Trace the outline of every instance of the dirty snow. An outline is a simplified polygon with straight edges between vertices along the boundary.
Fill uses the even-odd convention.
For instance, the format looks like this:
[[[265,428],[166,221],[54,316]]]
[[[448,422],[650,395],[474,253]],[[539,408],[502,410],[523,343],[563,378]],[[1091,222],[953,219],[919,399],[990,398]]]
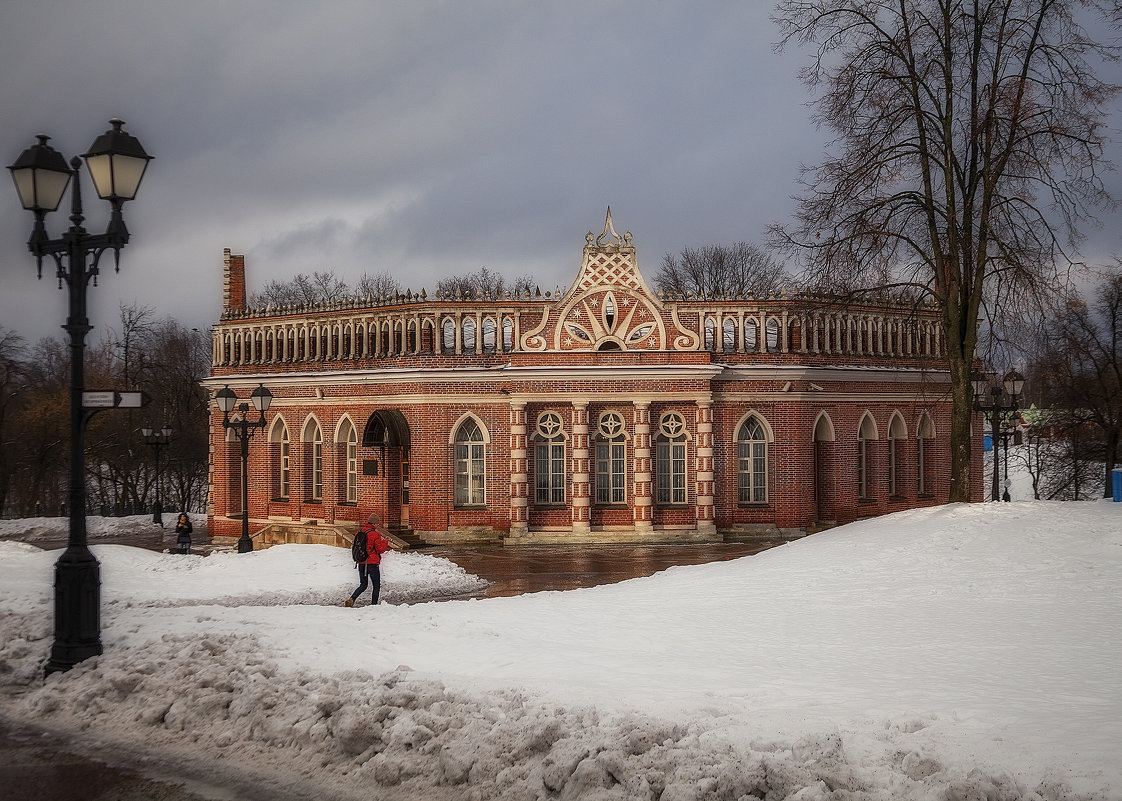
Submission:
[[[957,505],[907,512],[844,526],[740,560],[672,569],[647,578],[582,590],[470,601],[414,602],[468,591],[479,582],[448,561],[416,553],[390,553],[385,562],[382,606],[340,607],[355,581],[347,551],[319,546],[283,546],[243,555],[176,556],[111,544],[91,547],[101,564],[104,655],[44,680],[41,671],[51,643],[53,564],[59,554],[17,542],[0,542],[0,685],[0,715],[67,730],[143,761],[169,757],[215,775],[248,775],[270,798],[657,799],[1117,799],[1122,790],[1122,504],[1101,502]]]

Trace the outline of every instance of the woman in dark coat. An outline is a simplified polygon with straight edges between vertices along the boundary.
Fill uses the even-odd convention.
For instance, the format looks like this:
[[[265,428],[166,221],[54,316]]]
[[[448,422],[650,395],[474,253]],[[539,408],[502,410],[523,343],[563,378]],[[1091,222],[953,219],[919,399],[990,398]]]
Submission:
[[[192,524],[187,514],[184,512],[179,514],[175,529],[177,537],[177,544],[176,549],[178,553],[186,554],[190,553],[191,543]]]

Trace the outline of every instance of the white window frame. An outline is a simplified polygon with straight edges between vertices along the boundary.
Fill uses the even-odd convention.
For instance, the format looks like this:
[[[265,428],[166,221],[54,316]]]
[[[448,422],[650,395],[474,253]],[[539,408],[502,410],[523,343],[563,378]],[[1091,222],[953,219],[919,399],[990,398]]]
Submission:
[[[686,429],[684,419],[678,412],[666,412],[660,420],[660,433],[656,445],[656,503],[663,506],[683,506],[688,504],[687,470],[686,463]]]
[[[538,417],[537,434],[539,439],[535,444],[535,476],[534,499],[535,505],[550,506],[564,505],[566,501],[566,459],[565,438],[560,415],[555,412],[544,412]]]
[[[595,445],[595,501],[597,505],[621,505],[627,503],[626,488],[627,479],[626,470],[626,447],[623,418],[617,412],[606,412],[601,415],[598,427],[599,439]]]
[[[742,424],[738,430],[737,448],[738,454],[738,503],[744,505],[769,503],[768,488],[768,447],[766,430],[761,420],[756,415],[750,415]]]
[[[454,503],[455,507],[482,506],[486,504],[485,449],[485,441],[481,427],[475,419],[467,419],[457,429],[454,445],[455,474],[454,479]]]

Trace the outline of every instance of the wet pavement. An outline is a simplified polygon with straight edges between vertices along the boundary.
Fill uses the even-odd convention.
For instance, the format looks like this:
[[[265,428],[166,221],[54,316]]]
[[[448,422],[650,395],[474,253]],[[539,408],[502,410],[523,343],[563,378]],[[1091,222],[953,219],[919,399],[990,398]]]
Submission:
[[[482,592],[455,597],[466,598],[506,597],[535,592],[584,588],[652,575],[671,566],[710,563],[751,555],[783,543],[769,540],[760,542],[675,545],[657,545],[503,546],[425,548],[418,552],[447,558],[470,572],[493,583]]]
[[[214,801],[239,798],[226,792],[198,794],[187,787],[191,780],[151,779],[121,764],[109,764],[98,759],[75,754],[65,749],[76,747],[41,729],[0,720],[0,798],[10,801]]]

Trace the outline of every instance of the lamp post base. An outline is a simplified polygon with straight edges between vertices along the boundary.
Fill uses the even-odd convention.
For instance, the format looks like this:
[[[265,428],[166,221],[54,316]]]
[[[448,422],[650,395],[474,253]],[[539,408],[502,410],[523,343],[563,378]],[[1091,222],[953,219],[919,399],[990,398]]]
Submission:
[[[46,669],[47,674],[66,671],[85,659],[104,653],[100,637],[100,578],[99,564],[87,548],[68,548],[56,563],[55,578],[55,639]]]
[[[238,553],[245,553],[254,551],[252,540],[249,538],[244,536],[239,538],[237,545]]]

